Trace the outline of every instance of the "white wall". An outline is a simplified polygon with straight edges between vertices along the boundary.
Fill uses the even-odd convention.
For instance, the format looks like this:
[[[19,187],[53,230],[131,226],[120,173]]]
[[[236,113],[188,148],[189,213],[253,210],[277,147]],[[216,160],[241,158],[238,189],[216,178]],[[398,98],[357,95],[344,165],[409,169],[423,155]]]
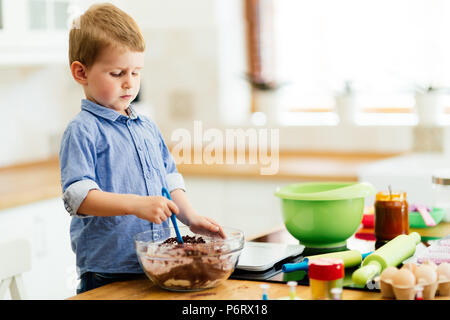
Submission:
[[[18,162],[24,162],[42,159],[46,158],[56,151],[53,141],[55,137],[59,135],[71,117],[77,113],[80,107],[81,92],[70,77],[68,66],[25,66],[21,67],[0,67],[1,76],[0,81],[0,105],[3,111],[3,120],[0,126],[0,167]]]

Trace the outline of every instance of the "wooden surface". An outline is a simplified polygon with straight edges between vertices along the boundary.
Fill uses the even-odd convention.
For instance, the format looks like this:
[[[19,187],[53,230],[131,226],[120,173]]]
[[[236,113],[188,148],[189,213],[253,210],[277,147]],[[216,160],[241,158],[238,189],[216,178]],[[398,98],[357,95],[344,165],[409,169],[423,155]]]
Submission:
[[[414,232],[419,233],[421,237],[423,242],[438,239],[446,236],[450,234],[450,222],[440,222],[439,224],[433,227],[421,228],[409,228],[409,233]],[[358,234],[368,235],[364,239],[374,239],[375,237],[373,228],[361,228],[357,231],[357,235]]]
[[[442,222],[437,225],[433,227],[421,228],[410,228],[409,232],[416,232],[420,234],[423,239],[431,240],[441,238],[446,236],[450,234],[450,222]]]
[[[222,284],[214,288],[196,292],[170,292],[153,285],[151,281],[147,279],[113,283],[81,294],[70,298],[67,300],[261,300],[262,292],[260,285],[264,282],[255,281],[233,280],[227,280]],[[354,290],[343,290],[343,300],[378,300],[382,297],[380,293],[376,293]],[[269,299],[276,299],[289,296],[289,288],[286,284],[280,283],[270,283],[270,287],[268,290]],[[296,296],[302,299],[311,300],[309,286],[299,286],[296,287]]]
[[[304,152],[291,152],[285,151],[279,153],[279,162],[277,174],[267,175],[261,174],[263,168],[269,167],[269,165],[255,164],[213,164],[209,165],[195,164],[178,164],[177,167],[180,172],[187,176],[191,175],[209,177],[240,178],[263,179],[282,179],[306,181],[310,180],[319,181],[357,181],[357,171],[361,165],[399,155],[397,154],[372,154],[344,153]]]
[[[302,152],[281,152],[279,159],[279,172],[274,175],[260,175],[260,165],[196,165],[178,164],[177,169],[185,176],[197,176],[217,178],[280,179],[303,180],[328,180],[357,181],[356,171],[359,166],[366,163],[386,158],[395,154],[347,154]],[[62,192],[60,182],[60,169],[57,157],[43,161],[0,168],[0,210],[61,196]]]
[[[54,158],[45,161],[0,168],[0,210],[57,197],[62,195],[60,179],[60,172],[58,158]]]
[[[259,286],[265,282],[259,281],[252,281],[228,279],[218,287],[196,292],[171,292],[160,288],[153,284],[150,280],[143,276],[142,280],[135,280],[113,283],[69,298],[68,300],[169,300],[261,300],[262,290]],[[266,234],[263,234],[250,240],[261,242],[290,243],[299,243],[293,236],[288,233],[284,226],[277,226]],[[351,289],[344,289],[342,298],[345,300],[383,300],[380,292],[374,292]],[[275,283],[271,282],[268,292],[269,299],[277,299],[289,296],[289,289],[287,285],[283,283]],[[359,240],[352,237],[347,242],[348,249],[357,249],[364,253],[374,250],[374,242]],[[298,285],[296,288],[296,297],[307,300],[311,299],[310,290],[309,286]],[[434,300],[450,300],[450,297],[444,297],[436,296]],[[445,229],[450,235],[450,223],[445,223]]]

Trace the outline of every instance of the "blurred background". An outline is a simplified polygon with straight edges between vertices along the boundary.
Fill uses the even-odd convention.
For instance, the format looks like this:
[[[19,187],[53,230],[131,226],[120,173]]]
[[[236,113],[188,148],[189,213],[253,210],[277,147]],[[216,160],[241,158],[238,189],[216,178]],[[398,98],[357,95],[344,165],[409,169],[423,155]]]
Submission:
[[[450,154],[450,42],[447,35],[450,28],[450,2],[443,0],[396,0],[392,1],[330,0],[305,1],[299,0],[126,0],[109,1],[131,15],[141,27],[147,46],[141,91],[134,103],[138,111],[151,117],[157,122],[170,148],[176,144],[171,133],[180,128],[193,132],[194,121],[201,121],[203,129],[252,128],[274,128],[279,130],[279,173],[264,177],[252,165],[188,165],[177,160],[179,171],[184,174],[190,199],[202,214],[212,216],[222,224],[242,228],[249,238],[283,224],[278,201],[273,195],[275,188],[291,182],[322,180],[369,181],[382,190],[392,183],[394,190],[406,189],[412,201],[432,203],[431,176],[435,170],[445,168]],[[70,249],[68,228],[70,220],[62,205],[57,158],[61,136],[68,122],[79,112],[83,91],[71,77],[68,59],[68,29],[73,19],[97,1],[55,0],[0,0],[0,95],[4,118],[0,127],[0,236],[5,239],[17,236],[27,236],[32,244],[33,268],[23,273],[28,296],[35,298],[64,298],[75,294],[76,280],[73,254]]]

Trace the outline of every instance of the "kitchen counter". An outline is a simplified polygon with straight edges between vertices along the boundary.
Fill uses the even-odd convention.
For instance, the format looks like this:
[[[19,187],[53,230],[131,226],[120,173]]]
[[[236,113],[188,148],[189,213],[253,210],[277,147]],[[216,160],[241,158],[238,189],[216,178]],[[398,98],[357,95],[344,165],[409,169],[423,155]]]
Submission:
[[[47,160],[0,168],[0,210],[14,207],[34,202],[58,197],[62,195],[60,180],[60,172],[58,158],[53,158]]]
[[[411,153],[377,161],[360,166],[358,170],[358,174],[359,180],[369,182],[378,190],[387,190],[387,186],[391,185],[393,190],[399,191],[402,190],[407,192],[408,203],[413,204],[424,204],[430,207],[434,205],[435,189],[433,188],[432,179],[433,174],[441,169],[445,169],[449,168],[450,162],[450,156],[440,153],[423,152],[425,153]],[[371,202],[375,200],[375,196],[371,196],[365,200]]]
[[[267,175],[261,175],[262,168],[266,168],[270,165],[254,164],[213,164],[209,165],[191,164],[181,164],[177,165],[178,170],[186,176],[191,175],[207,177],[239,178],[260,179],[278,179],[312,181],[358,181],[358,167],[377,161],[400,155],[398,154],[346,153],[320,152],[306,152],[284,151],[279,153],[279,164],[277,174]]]
[[[153,284],[150,280],[143,276],[142,279],[112,283],[96,289],[91,290],[75,296],[68,298],[68,300],[261,300],[262,291],[260,285],[265,282],[259,281],[239,280],[229,279],[217,287],[197,292],[173,292],[164,290]],[[293,243],[299,243],[296,239],[288,233],[284,226],[280,226],[275,229],[250,240],[264,242]],[[374,292],[351,289],[343,289],[343,300],[378,300],[383,299],[380,292]],[[287,285],[283,283],[271,283],[268,293],[270,299],[276,299],[288,296],[289,293]],[[370,246],[374,246],[374,242],[359,240],[352,237],[347,241],[347,246],[352,249],[359,249],[363,252],[367,252],[373,250]],[[309,286],[296,285],[296,297],[307,300],[311,299]],[[444,297],[436,296],[434,300],[450,300],[450,297]],[[446,227],[450,229],[450,224]]]
[[[178,171],[185,176],[218,177],[226,179],[235,178],[258,179],[283,179],[299,181],[337,180],[344,181],[358,181],[357,171],[360,166],[375,161],[392,157],[399,154],[336,153],[322,152],[287,152],[280,152],[278,173],[271,175],[260,175],[260,165],[245,164],[241,165],[214,164],[210,165],[186,164],[177,165]],[[46,160],[0,168],[0,210],[61,196],[60,173],[58,159],[54,157]]]

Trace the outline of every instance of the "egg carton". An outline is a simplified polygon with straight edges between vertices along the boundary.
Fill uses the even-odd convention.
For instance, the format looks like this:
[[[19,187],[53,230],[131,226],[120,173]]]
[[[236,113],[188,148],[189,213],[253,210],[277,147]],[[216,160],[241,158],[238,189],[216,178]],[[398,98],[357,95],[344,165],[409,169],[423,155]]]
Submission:
[[[427,260],[421,265],[411,262],[404,264],[400,270],[394,267],[386,268],[376,280],[379,284],[381,293],[384,298],[394,298],[398,300],[410,300],[419,299],[432,300],[436,295],[443,296],[450,296],[450,289],[449,266],[445,263],[438,267],[434,262]]]

